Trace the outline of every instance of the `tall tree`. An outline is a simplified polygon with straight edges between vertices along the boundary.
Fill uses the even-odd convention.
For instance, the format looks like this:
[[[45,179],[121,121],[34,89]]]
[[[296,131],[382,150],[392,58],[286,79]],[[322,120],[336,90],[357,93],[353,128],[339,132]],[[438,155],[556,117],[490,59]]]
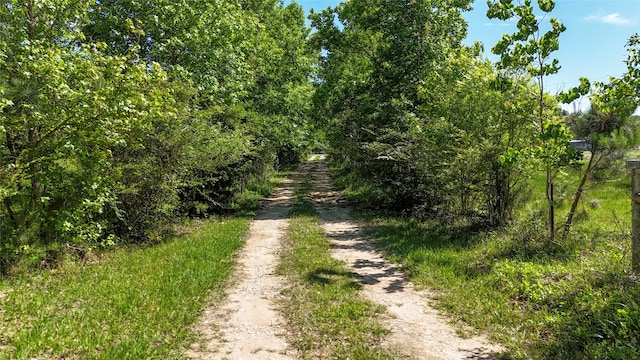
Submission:
[[[309,83],[313,53],[306,48],[308,32],[300,5],[286,5],[274,0],[227,1],[221,0],[140,1],[126,0],[0,0],[0,233],[0,262],[33,245],[114,240],[113,234],[129,240],[146,241],[157,225],[183,214],[203,216],[227,207],[251,177],[259,177],[273,165],[279,155],[297,161],[310,142],[309,107],[312,90]]]
[[[328,52],[321,66],[317,100],[335,122],[332,128],[336,156],[350,173],[357,174],[365,188],[371,188],[370,200],[378,205],[403,210],[417,208],[432,210],[440,200],[438,167],[443,167],[446,162],[442,157],[446,152],[437,153],[435,143],[444,144],[441,140],[449,131],[447,125],[434,116],[431,100],[438,97],[442,89],[434,85],[446,82],[441,80],[441,76],[448,76],[445,65],[451,53],[460,47],[466,31],[466,24],[460,12],[468,9],[470,1],[395,1],[353,0],[314,16],[314,26],[319,27],[314,40]]]
[[[5,98],[0,125],[3,129],[0,165],[0,221],[11,236],[2,237],[11,246],[24,247],[39,243],[100,240],[106,225],[100,216],[114,200],[113,186],[118,180],[110,174],[113,146],[132,140],[128,134],[143,128],[151,118],[165,119],[175,114],[171,93],[163,91],[166,76],[157,65],[137,62],[135,55],[113,56],[104,54],[105,44],[85,42],[81,30],[90,1],[5,1],[0,8],[0,55],[0,78]]]
[[[302,8],[293,4],[285,8],[274,0],[233,2],[218,0],[169,2],[158,0],[147,1],[111,0],[97,3],[90,12],[91,24],[83,29],[87,37],[101,40],[110,45],[110,51],[120,54],[138,50],[146,63],[157,62],[165,68],[171,82],[181,87],[180,100],[183,110],[178,118],[180,131],[190,135],[191,141],[172,137],[176,146],[186,146],[181,163],[183,168],[179,187],[181,203],[180,210],[202,216],[224,209],[237,191],[242,190],[249,178],[271,167],[281,149],[297,144],[296,151],[302,151],[309,136],[301,109],[308,104],[310,61],[304,52],[307,33]],[[168,157],[165,150],[154,156],[149,152],[122,151],[117,154],[130,158],[133,163],[154,162]],[[152,174],[140,174],[140,181],[130,179],[142,186]],[[130,195],[131,201],[145,201]]]
[[[486,15],[491,19],[496,18],[504,21],[514,18],[518,18],[517,27],[518,31],[512,34],[505,34],[499,42],[492,48],[492,52],[500,56],[499,66],[506,69],[518,69],[525,70],[537,83],[538,106],[537,113],[537,123],[541,145],[538,149],[538,157],[544,162],[546,170],[546,196],[548,208],[548,237],[553,240],[556,232],[555,221],[554,170],[571,158],[571,152],[567,141],[571,138],[559,118],[554,113],[555,106],[550,106],[551,98],[545,95],[544,81],[546,76],[556,73],[560,69],[558,60],[551,58],[553,52],[559,49],[559,37],[567,28],[555,18],[549,18],[549,29],[542,34],[541,22],[554,8],[556,3],[552,0],[537,0],[538,8],[543,14],[537,17],[531,0],[501,0],[499,1],[488,1],[489,9]]]

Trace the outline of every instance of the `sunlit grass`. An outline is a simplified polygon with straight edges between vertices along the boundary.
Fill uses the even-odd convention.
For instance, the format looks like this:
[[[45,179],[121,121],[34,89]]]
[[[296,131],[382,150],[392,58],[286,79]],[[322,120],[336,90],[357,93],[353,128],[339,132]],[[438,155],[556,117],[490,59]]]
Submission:
[[[394,261],[402,263],[413,281],[419,285],[435,289],[439,295],[437,306],[451,317],[485,331],[511,349],[510,356],[517,358],[552,359],[639,358],[640,351],[640,285],[630,273],[630,182],[628,174],[621,173],[617,180],[589,185],[580,207],[575,229],[564,242],[559,236],[551,242],[546,235],[544,188],[544,173],[534,179],[534,189],[527,205],[508,229],[487,231],[462,221],[449,224],[388,216],[365,215],[368,230],[377,241],[379,247]],[[579,172],[569,169],[560,181],[562,189],[557,214],[558,226],[562,225],[569,207]]]
[[[611,174],[603,181],[597,181],[591,180],[587,182],[578,207],[574,226],[577,231],[582,231],[598,233],[603,232],[623,232],[630,228],[631,212],[631,179],[629,173],[624,171]],[[565,168],[555,178],[557,210],[556,215],[556,222],[559,227],[563,226],[586,164],[582,162],[582,168]],[[545,176],[541,171],[533,177],[533,183],[528,204],[525,209],[537,208],[546,211]]]
[[[379,340],[389,331],[380,325],[379,316],[384,311],[384,307],[362,299],[359,295],[360,287],[340,261],[331,258],[329,242],[318,222],[317,216],[311,204],[305,197],[312,185],[305,181],[298,190],[292,211],[288,233],[287,250],[283,253],[278,272],[288,278],[289,287],[284,291],[285,297],[282,301],[283,312],[290,327],[292,344],[302,352],[304,358],[341,359],[396,359],[395,354],[378,346]]]
[[[110,359],[138,359],[178,357],[193,340],[190,328],[212,295],[220,292],[234,264],[234,254],[241,245],[243,237],[248,228],[249,219],[238,218],[234,219],[214,219],[203,223],[201,228],[193,234],[152,247],[115,250],[94,263],[67,262],[56,269],[25,273],[0,283],[0,358],[27,359],[37,357]]]

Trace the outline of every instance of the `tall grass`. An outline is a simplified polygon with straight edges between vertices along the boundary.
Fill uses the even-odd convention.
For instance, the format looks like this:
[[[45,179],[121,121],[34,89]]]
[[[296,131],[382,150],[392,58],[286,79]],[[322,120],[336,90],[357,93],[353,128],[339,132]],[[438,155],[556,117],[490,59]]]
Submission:
[[[213,294],[220,293],[234,263],[234,254],[241,244],[249,223],[249,219],[237,218],[233,219],[213,219],[203,223],[199,230],[190,235],[152,247],[119,249],[107,254],[101,259],[92,263],[68,262],[55,269],[24,273],[0,283],[0,358],[24,359],[40,357],[108,359],[160,359],[180,357],[181,353],[193,340],[190,326],[197,318]]]

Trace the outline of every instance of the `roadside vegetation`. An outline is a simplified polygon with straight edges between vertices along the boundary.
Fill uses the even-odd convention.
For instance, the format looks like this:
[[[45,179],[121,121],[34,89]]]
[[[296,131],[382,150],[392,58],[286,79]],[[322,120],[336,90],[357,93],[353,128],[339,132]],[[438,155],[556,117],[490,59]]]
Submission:
[[[165,357],[188,340],[184,326],[194,319],[207,293],[220,286],[247,223],[243,218],[222,217],[241,214],[270,189],[269,174],[300,162],[314,148],[327,148],[336,179],[355,203],[369,211],[369,227],[389,256],[403,264],[416,282],[442,291],[440,306],[461,320],[488,331],[511,348],[515,358],[640,358],[640,306],[637,274],[632,274],[629,256],[629,180],[623,164],[626,154],[640,143],[640,117],[631,115],[640,107],[640,33],[628,38],[625,73],[601,83],[580,78],[580,85],[559,94],[548,94],[544,79],[559,70],[563,24],[553,16],[554,0],[489,0],[488,19],[517,20],[516,31],[487,46],[501,59],[494,63],[483,57],[482,44],[464,45],[468,30],[462,14],[472,7],[473,0],[430,0],[408,1],[350,0],[310,15],[311,31],[301,5],[273,0],[186,0],[180,1],[10,0],[0,3],[0,328],[0,355],[11,357],[57,356],[62,357]],[[392,356],[371,346],[385,330],[370,322],[381,309],[357,299],[357,288],[340,265],[331,259],[310,204],[305,199],[308,182],[299,191],[292,215],[289,249],[280,270],[291,278],[290,322],[300,348],[354,359]],[[204,219],[203,233],[172,241],[176,224],[199,224]],[[559,105],[587,96],[592,106],[586,113],[566,114]],[[570,139],[582,140],[588,151],[583,153],[570,146]]]
[[[501,59],[494,64],[483,57],[480,45],[466,46],[462,42],[468,31],[462,14],[472,6],[472,0],[415,2],[351,0],[313,15],[311,42],[324,50],[314,98],[319,115],[327,125],[328,152],[335,179],[357,206],[366,211],[369,229],[391,260],[402,263],[415,282],[441,291],[439,306],[454,317],[487,331],[511,349],[514,358],[638,358],[640,350],[640,318],[638,274],[631,273],[630,242],[630,184],[624,161],[626,153],[640,143],[640,118],[632,115],[640,104],[640,34],[630,36],[627,46],[626,73],[600,84],[581,77],[579,86],[558,94],[550,94],[545,87],[546,76],[557,72],[563,61],[553,57],[561,47],[565,26],[553,16],[555,1],[489,1],[488,19],[517,20],[515,32],[506,34],[495,44],[483,44]],[[588,96],[592,108],[584,113],[568,114],[560,110],[560,102],[570,102],[583,96]],[[584,153],[569,146],[572,139],[583,141]]]
[[[191,224],[192,233],[155,246],[143,247],[130,246],[102,254],[90,254],[82,261],[66,261],[52,270],[46,269],[21,273],[0,283],[0,358],[13,359],[54,358],[127,359],[157,359],[176,358],[195,341],[191,326],[211,299],[219,299],[227,279],[235,263],[234,254],[241,244],[251,218],[213,218]]]
[[[236,212],[239,195],[250,186],[267,181],[270,171],[299,163],[317,141],[310,117],[312,87],[309,81],[316,52],[307,46],[308,27],[304,24],[304,11],[296,3],[287,5],[271,1],[188,0],[178,3],[163,1],[22,0],[0,3],[0,212],[0,276],[10,271],[16,262],[52,266],[72,248],[82,250],[161,242],[175,222]]]
[[[383,307],[362,299],[359,294],[360,286],[340,261],[331,258],[329,241],[319,224],[316,212],[307,196],[311,186],[309,178],[297,189],[290,215],[290,223],[287,235],[286,249],[282,256],[282,261],[278,268],[278,273],[287,277],[289,286],[282,293],[286,296],[281,300],[282,310],[289,327],[292,345],[301,351],[304,358],[359,359],[395,359],[394,353],[377,346],[382,337],[390,331],[381,326],[379,317],[384,311]]]
[[[382,251],[393,261],[399,262],[417,285],[436,290],[437,298],[436,306],[455,320],[486,332],[510,349],[509,356],[515,358],[554,359],[558,358],[589,359],[600,358],[627,359],[640,357],[639,335],[640,331],[640,281],[631,271],[630,210],[630,176],[622,172],[619,179],[592,186],[582,203],[575,229],[567,240],[550,242],[545,235],[545,220],[540,215],[545,205],[544,201],[533,199],[527,203],[527,208],[507,228],[489,229],[473,220],[462,218],[445,221],[439,219],[427,220],[369,211],[360,212],[360,217]],[[558,208],[560,216],[569,211],[570,202],[566,200]],[[545,175],[541,173],[532,186],[545,187]],[[567,178],[576,179],[581,171],[577,169],[567,174]]]

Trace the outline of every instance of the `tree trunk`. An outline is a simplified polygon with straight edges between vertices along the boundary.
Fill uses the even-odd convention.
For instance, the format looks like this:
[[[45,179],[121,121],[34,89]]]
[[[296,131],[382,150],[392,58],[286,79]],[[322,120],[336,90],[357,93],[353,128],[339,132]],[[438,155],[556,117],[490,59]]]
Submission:
[[[489,201],[490,220],[492,225],[497,226],[503,225],[510,219],[510,213],[512,197],[509,184],[509,174],[499,163],[494,163],[492,170],[492,188],[489,195],[493,198]]]
[[[547,190],[548,212],[548,222],[549,236],[549,240],[553,241],[555,238],[555,214],[554,191],[554,185],[551,170],[548,166],[547,169]]]
[[[574,196],[570,211],[567,216],[567,219],[564,228],[562,239],[564,241],[567,237],[573,222],[573,219],[580,200],[587,180],[592,169],[593,163],[595,156],[594,152],[592,152],[589,162],[582,177],[578,188]]]
[[[16,216],[13,210],[11,201],[9,198],[5,198],[3,201],[4,204],[7,209],[7,213],[11,222],[12,227],[14,230],[18,230],[18,224]]]
[[[32,189],[31,194],[31,198],[33,202],[33,206],[36,207],[44,191],[44,187],[40,179],[40,174],[41,165],[38,163],[33,164],[32,174],[34,174],[31,180]],[[40,127],[36,126],[28,130],[28,145],[29,149],[35,152],[39,144],[40,140]]]

